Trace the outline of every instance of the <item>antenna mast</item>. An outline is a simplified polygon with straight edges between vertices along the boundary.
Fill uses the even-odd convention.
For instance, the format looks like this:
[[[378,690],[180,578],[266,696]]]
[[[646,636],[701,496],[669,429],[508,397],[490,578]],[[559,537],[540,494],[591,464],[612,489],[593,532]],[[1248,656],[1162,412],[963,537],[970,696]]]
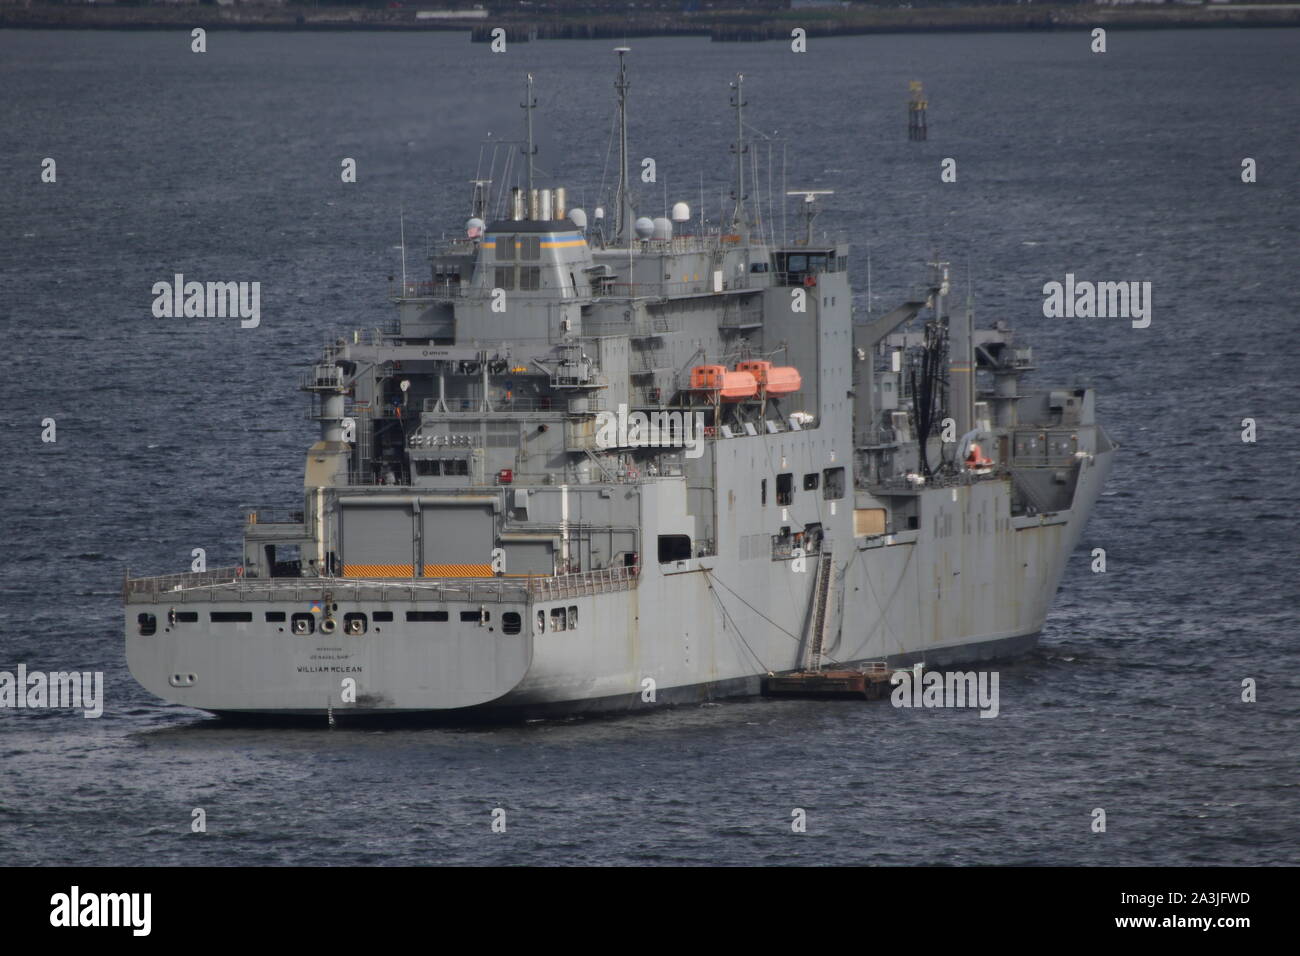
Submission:
[[[533,76],[530,72],[526,77],[526,101],[520,106],[526,110],[527,144],[525,152],[528,158],[527,177],[528,196],[532,196],[534,185],[534,157],[538,149],[534,146],[533,125],[533,112],[537,104],[533,91]]]
[[[619,180],[616,201],[616,227],[615,234],[617,243],[627,242],[630,248],[630,237],[632,214],[631,198],[629,193],[627,127],[627,92],[630,85],[627,76],[625,56],[631,49],[627,47],[619,47],[614,49],[619,58],[619,74],[615,86],[618,96],[620,135],[620,153]]]
[[[735,82],[730,84],[733,91],[731,103],[736,112],[736,141],[733,148],[736,154],[736,181],[734,197],[733,228],[742,233],[747,233],[744,210],[744,170],[743,155],[746,151],[743,138],[743,108],[746,104],[743,99],[743,74],[737,73]]]

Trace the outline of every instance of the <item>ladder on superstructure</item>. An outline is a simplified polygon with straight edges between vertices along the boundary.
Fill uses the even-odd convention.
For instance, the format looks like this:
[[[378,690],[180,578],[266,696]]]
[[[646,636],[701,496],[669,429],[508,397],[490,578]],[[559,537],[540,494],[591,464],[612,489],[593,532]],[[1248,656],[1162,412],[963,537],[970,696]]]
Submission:
[[[831,586],[834,575],[834,566],[832,548],[829,540],[823,539],[814,589],[814,606],[811,629],[807,671],[820,672],[822,665],[822,658],[826,632],[830,616],[828,612],[830,601]]]

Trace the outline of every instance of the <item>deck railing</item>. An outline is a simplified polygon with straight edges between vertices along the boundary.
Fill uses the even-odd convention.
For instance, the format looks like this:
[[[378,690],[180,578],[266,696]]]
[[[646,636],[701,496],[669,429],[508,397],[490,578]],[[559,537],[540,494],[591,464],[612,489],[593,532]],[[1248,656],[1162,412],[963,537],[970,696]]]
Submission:
[[[146,600],[169,593],[184,603],[187,599],[240,601],[273,599],[302,601],[321,598],[327,592],[336,600],[356,600],[363,596],[368,600],[411,600],[468,603],[519,603],[554,600],[627,590],[637,586],[638,567],[621,567],[560,575],[476,579],[392,578],[373,579],[328,577],[276,578],[244,578],[239,567],[206,572],[125,579],[124,598],[139,596]]]

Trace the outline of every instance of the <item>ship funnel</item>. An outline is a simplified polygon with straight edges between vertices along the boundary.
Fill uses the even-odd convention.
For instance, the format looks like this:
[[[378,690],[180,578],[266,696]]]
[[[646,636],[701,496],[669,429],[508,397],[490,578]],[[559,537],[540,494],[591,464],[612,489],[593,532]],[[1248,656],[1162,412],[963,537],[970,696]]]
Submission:
[[[544,221],[548,221],[552,220],[552,201],[553,197],[551,189],[539,189],[538,219]]]
[[[511,208],[512,212],[511,217],[513,221],[520,221],[524,219],[524,202],[523,191],[521,187],[513,187],[511,193]]]
[[[563,220],[566,216],[566,191],[564,187],[556,187],[553,192],[553,215],[555,220]]]
[[[540,217],[540,191],[537,189],[530,189],[528,197],[528,220],[537,221]]]

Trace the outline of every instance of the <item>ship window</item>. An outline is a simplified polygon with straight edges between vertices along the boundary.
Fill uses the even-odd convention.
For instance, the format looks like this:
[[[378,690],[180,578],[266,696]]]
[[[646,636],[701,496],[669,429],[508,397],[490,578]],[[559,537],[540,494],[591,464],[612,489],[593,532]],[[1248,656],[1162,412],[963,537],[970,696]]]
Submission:
[[[197,623],[198,619],[198,613],[191,611],[181,611],[176,613],[175,620],[180,623]]]
[[[566,620],[566,611],[564,607],[558,607],[551,610],[551,631],[563,631],[567,629]]]
[[[153,635],[156,631],[156,618],[153,614],[141,613],[137,617],[138,623],[139,633],[144,636]]]
[[[425,460],[416,459],[415,463],[417,476],[439,476],[441,473],[441,462],[435,459]]]
[[[802,272],[807,271],[808,265],[808,257],[802,254],[788,256],[787,271],[792,272]]]
[[[659,563],[666,563],[685,560],[691,558],[691,541],[688,535],[659,535],[658,540]]]
[[[540,288],[540,267],[535,266],[520,267],[519,274],[519,289],[525,291],[536,290]]]
[[[826,270],[827,262],[827,256],[823,254],[817,255],[808,255],[808,271],[821,272]]]
[[[760,491],[761,505],[766,507],[767,501],[767,479],[762,479],[760,483]]]
[[[382,623],[391,622],[393,619],[393,612],[389,611],[375,611],[373,614],[373,620],[377,623]]]
[[[215,611],[210,613],[210,621],[213,623],[246,623],[252,621],[252,612],[242,611],[244,612],[235,611],[217,612]]]
[[[578,624],[578,610],[577,606],[569,606],[568,611],[568,625],[569,629],[576,629]]]
[[[280,623],[286,621],[286,614],[282,611],[265,612],[265,621],[269,623]]]
[[[515,240],[513,236],[498,236],[496,239],[495,251],[496,253],[495,258],[500,261],[507,261],[515,259]]]
[[[449,615],[447,611],[406,611],[406,622],[420,622],[424,623],[441,622],[445,622],[449,620]],[[375,620],[379,620],[378,615]]]
[[[805,474],[803,480],[803,489],[808,491],[817,490],[820,483],[820,478],[819,473],[815,473]]]
[[[514,267],[503,267],[497,266],[494,270],[494,287],[506,290],[514,290]]]
[[[789,473],[777,475],[776,486],[776,502],[778,506],[787,506],[792,503],[793,495],[793,476]]]
[[[442,459],[443,466],[442,473],[446,476],[466,476],[469,474],[468,463],[467,459]]]
[[[546,614],[545,610],[539,610],[537,612],[537,629],[538,633],[544,633],[545,629]]]
[[[536,236],[521,236],[519,240],[520,259],[527,260],[536,260],[540,258],[540,237]]]
[[[502,633],[511,635],[520,633],[522,627],[520,614],[516,612],[507,612],[502,615]]]
[[[464,611],[460,612],[460,619],[462,622],[485,623],[491,620],[490,612],[474,610],[475,611]]]
[[[844,497],[844,477],[845,471],[843,467],[824,469],[823,497],[828,500],[837,500]]]

